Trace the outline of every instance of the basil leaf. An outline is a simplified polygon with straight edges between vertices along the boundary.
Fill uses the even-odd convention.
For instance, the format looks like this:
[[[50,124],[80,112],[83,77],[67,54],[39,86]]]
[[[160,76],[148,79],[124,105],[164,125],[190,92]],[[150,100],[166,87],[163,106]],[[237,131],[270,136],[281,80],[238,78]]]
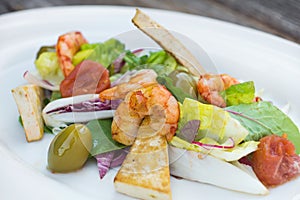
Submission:
[[[226,105],[229,106],[235,105],[252,103],[253,100],[255,96],[255,89],[253,80],[248,82],[246,82],[238,84],[233,85],[228,88],[220,93],[223,98],[226,102]]]
[[[93,144],[93,146],[91,150],[91,154],[92,156],[103,153],[108,152],[126,147],[126,146],[117,142],[112,139],[111,130],[112,119],[100,119],[98,120],[93,120],[88,123],[87,126],[91,132],[92,136]]]
[[[239,121],[245,128],[249,130],[249,135],[245,139],[245,141],[255,140],[257,141],[261,138],[268,135],[275,134],[281,136],[285,133],[287,134],[288,138],[295,146],[298,155],[300,152],[300,135],[298,127],[294,123],[288,116],[272,104],[272,103],[264,101],[248,104],[242,104],[235,106],[227,107],[226,109],[231,115],[233,117]]]

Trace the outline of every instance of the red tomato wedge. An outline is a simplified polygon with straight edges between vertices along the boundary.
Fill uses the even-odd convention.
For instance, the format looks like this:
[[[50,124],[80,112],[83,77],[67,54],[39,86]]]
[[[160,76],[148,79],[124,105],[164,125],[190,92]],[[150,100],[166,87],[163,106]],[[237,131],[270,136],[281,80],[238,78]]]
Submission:
[[[260,180],[265,186],[270,187],[280,185],[296,177],[300,174],[300,158],[295,152],[295,148],[293,144],[286,138],[275,135],[268,135],[270,136],[263,137],[260,141],[258,148],[258,150],[253,153],[252,161],[252,165],[253,169],[257,176]]]
[[[62,81],[60,85],[60,89],[62,96],[63,97],[67,97],[85,94],[96,94],[110,87],[109,73],[107,69],[105,68],[100,64],[96,62],[88,60],[85,60],[76,66],[74,70]]]

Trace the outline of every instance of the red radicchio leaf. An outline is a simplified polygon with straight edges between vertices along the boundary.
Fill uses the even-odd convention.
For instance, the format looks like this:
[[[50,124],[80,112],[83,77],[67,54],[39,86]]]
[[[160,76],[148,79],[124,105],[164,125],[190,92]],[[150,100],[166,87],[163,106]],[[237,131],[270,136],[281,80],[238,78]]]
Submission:
[[[125,147],[127,148],[115,150],[110,152],[102,153],[95,156],[97,163],[99,174],[101,179],[104,177],[109,170],[111,168],[119,166],[122,164],[128,153],[128,148],[130,147]]]
[[[198,130],[200,126],[200,120],[190,120],[192,121],[187,122],[184,126],[180,131],[180,132],[176,134],[178,137],[184,140],[189,142],[190,144],[193,140],[194,142],[195,137],[198,133]]]

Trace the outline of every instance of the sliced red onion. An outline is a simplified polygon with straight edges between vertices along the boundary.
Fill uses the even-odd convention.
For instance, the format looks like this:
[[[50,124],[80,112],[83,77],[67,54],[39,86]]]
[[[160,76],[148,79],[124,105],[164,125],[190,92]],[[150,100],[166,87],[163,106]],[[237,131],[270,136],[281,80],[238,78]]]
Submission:
[[[23,75],[24,79],[28,81],[29,83],[34,84],[46,89],[53,91],[59,91],[59,87],[58,85],[54,85],[48,81],[47,80],[43,80],[29,72],[30,71],[26,71]]]
[[[225,149],[229,149],[234,147],[235,146],[235,142],[234,141],[230,136],[229,140],[230,140],[232,144],[228,145],[222,145],[208,144],[196,141],[193,141],[192,143],[205,148],[212,148]]]
[[[138,54],[144,51],[146,49],[140,48],[138,49],[136,49],[131,52],[134,54]]]
[[[184,125],[184,126],[180,131],[180,132],[175,135],[182,139],[189,142],[190,144],[193,140],[194,141],[196,135],[197,135],[199,127],[200,127],[200,120],[192,120],[188,122]]]

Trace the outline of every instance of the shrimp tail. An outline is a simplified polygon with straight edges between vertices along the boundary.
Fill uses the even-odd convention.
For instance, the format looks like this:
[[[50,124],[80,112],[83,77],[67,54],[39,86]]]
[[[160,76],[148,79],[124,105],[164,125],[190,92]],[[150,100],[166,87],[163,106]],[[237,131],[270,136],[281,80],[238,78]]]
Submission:
[[[103,91],[99,94],[99,98],[103,101],[108,100],[114,100],[116,99],[116,95],[115,95],[117,92],[117,87],[113,87],[108,89],[107,89]]]
[[[88,42],[81,33],[81,32],[76,31],[74,32],[70,32],[59,36],[56,46],[56,52],[58,57],[58,61],[63,73],[65,77],[69,75],[73,70],[76,67],[72,64],[72,60],[75,54],[79,51],[82,44],[88,43]]]

